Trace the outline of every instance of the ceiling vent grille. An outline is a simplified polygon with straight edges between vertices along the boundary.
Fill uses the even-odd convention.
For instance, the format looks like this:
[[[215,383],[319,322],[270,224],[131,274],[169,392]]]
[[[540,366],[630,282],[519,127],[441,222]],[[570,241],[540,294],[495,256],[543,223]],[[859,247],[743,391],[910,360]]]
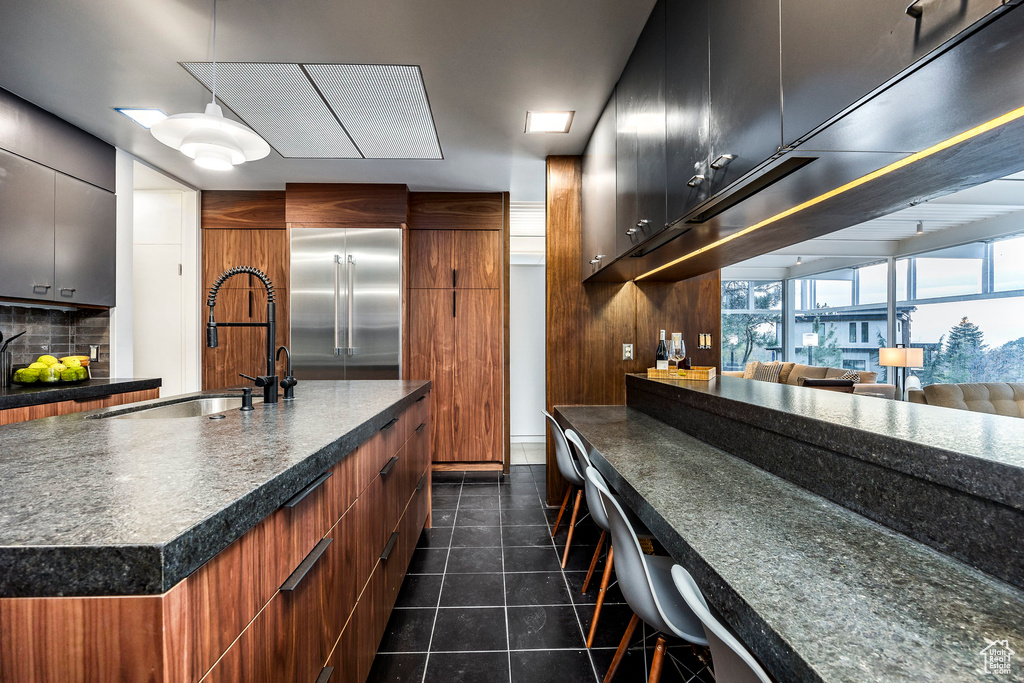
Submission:
[[[229,109],[264,138],[284,158],[443,159],[419,66],[396,65],[320,64],[311,65],[267,63],[217,62],[217,98]],[[213,65],[208,62],[188,62],[181,65],[208,89],[212,89]]]
[[[230,109],[259,134],[282,156],[288,158],[361,158],[360,153],[323,99],[298,64],[232,63],[217,63],[217,97]],[[211,63],[182,63],[184,68],[210,90],[212,85],[213,69]]]
[[[381,159],[399,159],[404,158],[443,159],[419,66],[340,64],[305,65],[307,73],[323,95],[366,158]]]

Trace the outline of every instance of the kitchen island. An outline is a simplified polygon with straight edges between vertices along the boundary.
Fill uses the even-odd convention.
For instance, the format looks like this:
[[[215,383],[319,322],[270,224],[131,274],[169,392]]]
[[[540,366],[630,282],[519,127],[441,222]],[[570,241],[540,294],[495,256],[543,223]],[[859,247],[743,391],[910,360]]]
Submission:
[[[122,419],[124,414],[196,398],[185,396],[6,426],[0,435],[0,681],[95,680],[313,680],[324,667],[342,670],[333,681],[364,679],[420,531],[429,515],[429,382],[398,381],[302,382],[294,400],[205,416],[171,419]]]

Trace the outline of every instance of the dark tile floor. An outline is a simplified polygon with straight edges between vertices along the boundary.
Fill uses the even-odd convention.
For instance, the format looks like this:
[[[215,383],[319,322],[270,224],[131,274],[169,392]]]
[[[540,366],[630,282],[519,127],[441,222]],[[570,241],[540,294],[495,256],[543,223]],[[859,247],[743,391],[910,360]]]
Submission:
[[[567,533],[568,512],[554,540],[549,531],[559,510],[544,505],[545,466],[519,465],[505,478],[497,473],[435,473],[433,480],[433,529],[423,531],[368,680],[427,683],[518,682],[529,683],[601,681],[632,613],[616,587],[609,590],[592,650],[585,646],[599,586],[601,563],[587,595],[580,592],[600,532],[589,518],[578,525],[565,572],[559,564]],[[655,639],[638,627],[634,645],[615,676],[616,683],[645,682]],[[702,669],[687,645],[679,642],[669,648],[674,660],[666,660],[662,681],[666,683],[713,680],[705,670],[700,678],[693,673]],[[639,647],[646,634],[646,647]]]

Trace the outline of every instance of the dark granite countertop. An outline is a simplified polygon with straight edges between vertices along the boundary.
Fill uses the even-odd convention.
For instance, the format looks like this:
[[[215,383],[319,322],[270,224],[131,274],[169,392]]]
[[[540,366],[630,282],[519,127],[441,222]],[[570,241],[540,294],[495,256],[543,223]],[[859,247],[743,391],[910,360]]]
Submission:
[[[254,412],[228,411],[226,419],[195,418],[131,420],[89,418],[103,412],[126,412],[123,406],[0,427],[0,597],[75,595],[159,594],[171,588],[280,506],[305,485],[358,446],[430,389],[428,381],[304,381],[296,388],[296,399],[272,405],[256,404]],[[131,407],[167,403],[165,398]]]
[[[118,379],[91,379],[79,384],[56,385],[40,384],[25,386],[14,385],[0,388],[0,409],[19,408],[63,401],[96,398],[121,393],[158,389],[162,384],[161,379]]]
[[[644,376],[629,375],[626,382],[683,402],[699,402],[700,409],[841,452],[845,454],[1019,509],[1024,511],[1024,419],[992,415],[865,396],[852,395],[731,377],[719,377],[710,382],[648,379]]]
[[[676,559],[691,571],[708,598],[779,681],[882,681],[911,680],[960,681],[986,680],[981,652],[991,640],[1007,639],[1018,653],[1024,645],[1024,592],[1010,586],[632,409],[624,407],[558,407],[558,412],[593,448],[596,465]],[[1024,681],[1024,668],[1015,662],[1007,680]],[[788,403],[791,409],[807,408],[794,397]],[[818,405],[831,403],[829,394],[822,392]],[[755,386],[748,395],[763,398]]]

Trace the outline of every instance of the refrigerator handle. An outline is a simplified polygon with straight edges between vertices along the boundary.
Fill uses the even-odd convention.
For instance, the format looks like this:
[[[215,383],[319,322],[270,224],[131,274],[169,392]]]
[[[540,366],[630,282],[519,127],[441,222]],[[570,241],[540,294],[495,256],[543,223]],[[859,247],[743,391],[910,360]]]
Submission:
[[[347,346],[346,351],[347,355],[355,355],[355,350],[353,342],[354,316],[354,306],[355,272],[356,260],[352,254],[347,256],[348,266],[348,289],[347,293],[348,297],[348,305],[347,314],[348,318],[347,341]]]
[[[340,302],[341,256],[336,254],[334,257],[334,349],[334,356],[340,355],[341,350],[339,341],[339,327],[340,319],[339,308]]]

